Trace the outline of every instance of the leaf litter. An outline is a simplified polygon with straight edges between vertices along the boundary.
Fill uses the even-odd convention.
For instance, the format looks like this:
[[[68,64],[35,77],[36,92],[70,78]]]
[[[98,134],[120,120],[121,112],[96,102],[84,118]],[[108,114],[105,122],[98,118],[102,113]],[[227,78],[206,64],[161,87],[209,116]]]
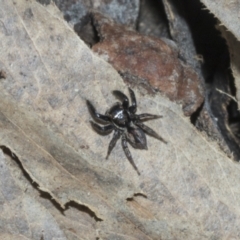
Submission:
[[[85,99],[93,99],[97,109],[101,109],[102,114],[115,100],[110,91],[117,89],[127,92],[127,87],[118,74],[109,64],[95,55],[76,35],[64,21],[54,4],[45,7],[33,1],[19,1],[14,3],[9,1],[2,4],[5,13],[2,17],[2,25],[6,30],[0,32],[2,50],[0,67],[6,74],[6,78],[0,80],[1,95],[0,108],[0,145],[9,148],[18,158],[23,168],[34,182],[38,184],[40,190],[47,193],[64,209],[67,204],[74,202],[90,209],[101,220],[90,226],[100,239],[174,239],[201,239],[235,237],[239,235],[240,208],[239,165],[231,161],[220,151],[215,143],[211,142],[194,128],[187,117],[183,115],[181,107],[158,94],[154,96],[142,95],[139,89],[135,89],[139,107],[137,112],[147,112],[163,115],[162,121],[152,121],[151,127],[165,137],[169,144],[162,144],[153,138],[148,138],[149,151],[131,150],[134,160],[141,173],[139,177],[125,157],[120,145],[114,149],[108,161],[104,160],[111,136],[101,137],[91,129],[89,122],[90,117],[85,103]],[[6,210],[13,200],[24,205],[24,209],[20,211],[15,202],[8,211],[10,216],[13,212],[24,215],[36,222],[27,221],[23,229],[16,224],[16,233],[4,226],[1,230],[1,236],[13,237],[15,233],[29,239],[39,239],[41,227],[36,229],[44,218],[45,225],[44,239],[51,239],[51,236],[67,238],[69,230],[67,226],[68,218],[57,211],[54,205],[48,208],[46,204],[33,200],[30,194],[22,189],[15,175],[10,173],[12,167],[1,152],[2,169],[6,177],[12,178],[12,184],[1,184],[2,201]],[[93,235],[85,236],[86,232],[79,233],[77,218],[71,226],[75,239],[93,239]],[[10,199],[3,195],[4,191],[13,191],[15,198]],[[83,218],[87,215],[78,215],[79,209],[75,208],[72,214]],[[41,209],[33,214],[39,218],[32,219],[30,214],[36,209]],[[67,225],[59,224],[63,218]],[[6,214],[1,216],[1,220],[6,219]],[[50,224],[55,219],[54,228]]]

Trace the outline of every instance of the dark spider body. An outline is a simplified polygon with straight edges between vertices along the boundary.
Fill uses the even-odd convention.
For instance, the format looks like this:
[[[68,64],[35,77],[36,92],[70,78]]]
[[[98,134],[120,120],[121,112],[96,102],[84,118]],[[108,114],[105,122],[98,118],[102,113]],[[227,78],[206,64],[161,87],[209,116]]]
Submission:
[[[150,114],[135,114],[137,110],[137,104],[134,92],[129,88],[132,105],[129,107],[129,100],[127,96],[123,93],[117,90],[113,91],[113,94],[123,102],[121,103],[117,102],[103,115],[98,113],[95,109],[91,102],[87,100],[87,104],[90,112],[93,118],[98,122],[104,124],[103,126],[99,125],[91,120],[92,127],[99,133],[102,134],[110,134],[114,129],[114,134],[112,139],[110,142],[106,159],[108,157],[115,145],[118,139],[122,136],[122,146],[125,153],[128,159],[131,163],[137,172],[140,174],[133,160],[130,152],[128,148],[127,143],[128,141],[134,148],[143,149],[147,149],[147,142],[145,133],[146,133],[166,143],[166,141],[150,128],[143,124],[142,121],[154,119],[162,117],[162,116]]]

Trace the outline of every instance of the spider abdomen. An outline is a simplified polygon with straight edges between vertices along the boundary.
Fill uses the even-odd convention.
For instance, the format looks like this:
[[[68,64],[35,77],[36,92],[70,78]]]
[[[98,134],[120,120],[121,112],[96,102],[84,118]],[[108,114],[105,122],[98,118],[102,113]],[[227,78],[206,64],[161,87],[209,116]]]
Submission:
[[[147,142],[145,132],[144,134],[143,130],[136,126],[132,126],[127,128],[126,137],[129,143],[134,147],[140,149],[147,149]]]

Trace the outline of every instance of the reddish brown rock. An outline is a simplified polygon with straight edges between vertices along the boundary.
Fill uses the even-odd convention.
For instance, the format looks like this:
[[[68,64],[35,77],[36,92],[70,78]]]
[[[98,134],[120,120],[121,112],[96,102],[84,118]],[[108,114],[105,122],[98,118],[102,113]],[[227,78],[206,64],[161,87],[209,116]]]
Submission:
[[[143,80],[150,84],[152,88],[159,91],[171,100],[182,104],[184,113],[186,115],[191,115],[200,106],[203,101],[203,92],[200,80],[197,75],[190,67],[185,65],[178,57],[178,52],[174,43],[170,41],[142,35],[121,25],[115,23],[111,20],[98,13],[94,13],[94,23],[100,36],[101,41],[93,46],[93,50],[104,57],[119,73]]]

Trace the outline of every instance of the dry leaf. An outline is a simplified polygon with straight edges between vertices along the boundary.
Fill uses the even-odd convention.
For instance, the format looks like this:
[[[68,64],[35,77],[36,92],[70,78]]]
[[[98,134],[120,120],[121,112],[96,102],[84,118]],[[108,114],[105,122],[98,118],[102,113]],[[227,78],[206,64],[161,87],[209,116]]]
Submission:
[[[240,40],[239,21],[239,16],[240,18],[239,12],[240,8],[240,4],[238,0],[230,0],[232,1],[224,0],[201,0],[201,2],[208,8],[205,10],[209,10],[212,14],[219,19],[222,24],[223,25],[230,31],[234,34],[237,39]]]
[[[138,113],[146,112],[164,115],[162,119],[147,123],[169,142],[166,145],[153,138],[147,137],[149,151],[130,149],[141,175],[139,176],[127,160],[119,142],[108,159],[104,159],[111,136],[102,137],[94,132],[89,123],[90,116],[86,106],[86,99],[91,100],[100,112],[104,113],[116,100],[110,92],[115,89],[121,90],[127,93],[127,88],[118,74],[110,65],[95,55],[77,36],[64,21],[54,4],[45,7],[33,1],[20,0],[16,2],[8,1],[1,1],[1,56],[0,69],[6,73],[6,78],[0,79],[0,144],[6,155],[1,154],[1,193],[2,211],[0,236],[8,238],[51,239],[56,238],[67,239],[212,239],[239,238],[240,208],[239,172],[240,168],[238,164],[230,160],[218,149],[216,145],[200,134],[183,115],[181,107],[158,94],[154,96],[142,96],[137,88],[134,89],[138,102]],[[31,187],[31,182],[17,178],[14,168],[8,158],[11,153],[30,180],[35,182],[42,193],[49,194],[57,204],[47,204],[40,197],[33,199],[36,193],[24,191],[23,185]],[[21,227],[12,216],[17,215],[29,220]],[[23,209],[18,204],[25,204]],[[72,208],[65,211],[65,207]]]

